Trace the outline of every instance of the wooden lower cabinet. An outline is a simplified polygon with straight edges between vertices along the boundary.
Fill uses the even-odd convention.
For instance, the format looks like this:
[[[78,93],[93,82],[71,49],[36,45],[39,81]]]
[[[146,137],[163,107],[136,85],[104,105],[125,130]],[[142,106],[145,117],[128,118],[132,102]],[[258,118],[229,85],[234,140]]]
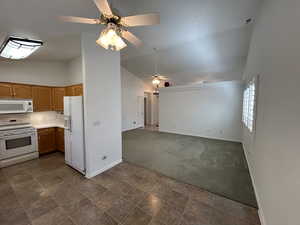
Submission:
[[[53,152],[57,150],[63,152],[64,152],[64,129],[62,128],[44,128],[42,129],[38,129],[38,145],[39,153],[41,154]]]
[[[38,129],[38,146],[39,152],[40,154],[52,152],[56,150],[56,145],[55,138],[56,140],[55,128],[45,128],[43,129]]]
[[[64,140],[64,129],[62,128],[56,128],[56,149],[59,151],[63,152],[65,151]]]

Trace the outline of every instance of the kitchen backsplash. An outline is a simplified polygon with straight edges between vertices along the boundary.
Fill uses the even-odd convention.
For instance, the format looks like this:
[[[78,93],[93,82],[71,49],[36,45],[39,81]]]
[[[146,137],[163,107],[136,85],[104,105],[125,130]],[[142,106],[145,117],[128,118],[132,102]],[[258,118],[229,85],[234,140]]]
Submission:
[[[19,122],[28,122],[34,125],[56,124],[63,124],[64,120],[64,118],[63,114],[52,111],[47,111],[49,112],[36,112],[24,114],[10,114],[0,115],[0,123],[2,122],[6,122],[10,120],[16,120]]]

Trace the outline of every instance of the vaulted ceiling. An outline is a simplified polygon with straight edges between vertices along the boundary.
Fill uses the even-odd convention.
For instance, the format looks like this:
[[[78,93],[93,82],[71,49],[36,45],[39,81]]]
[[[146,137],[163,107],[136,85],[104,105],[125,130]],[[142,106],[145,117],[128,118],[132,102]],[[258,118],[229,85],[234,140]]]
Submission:
[[[248,48],[251,37],[252,24],[245,24],[246,19],[255,17],[259,8],[261,0],[129,0],[109,0],[113,7],[117,9],[120,15],[129,15],[156,12],[161,14],[161,24],[150,27],[137,27],[129,29],[145,43],[142,47],[136,48],[131,45],[121,52],[122,65],[132,73],[148,81],[154,73],[155,58],[158,57],[158,69],[160,74],[168,76],[174,84],[185,84],[203,81],[234,80],[241,79],[242,74],[248,53]],[[92,0],[28,0],[24,1],[16,0],[0,0],[0,31],[5,35],[9,34],[40,39],[44,41],[45,45],[42,49],[31,56],[32,59],[45,60],[69,60],[80,55],[80,33],[84,31],[97,33],[104,27],[100,26],[60,23],[56,17],[60,15],[68,15],[90,17],[98,17],[99,13]],[[158,48],[157,53],[152,48]]]

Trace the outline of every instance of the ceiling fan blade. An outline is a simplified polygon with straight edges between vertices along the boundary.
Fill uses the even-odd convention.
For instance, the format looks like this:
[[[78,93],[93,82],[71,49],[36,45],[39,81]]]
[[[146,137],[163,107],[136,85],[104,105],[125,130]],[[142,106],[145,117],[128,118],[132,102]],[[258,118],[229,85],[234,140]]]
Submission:
[[[60,16],[59,19],[65,22],[81,23],[88,24],[100,24],[100,20],[98,19],[94,19],[81,17],[65,16]]]
[[[165,76],[160,76],[162,75],[158,76],[158,77],[160,80],[164,80],[165,81],[169,79]]]
[[[108,17],[112,17],[113,15],[112,11],[107,0],[94,0],[94,2],[99,10],[104,16]]]
[[[121,24],[124,26],[132,27],[135,26],[143,26],[159,24],[160,22],[160,15],[158,14],[145,14],[143,15],[139,15],[124,17],[121,18]]]
[[[130,32],[125,30],[123,30],[121,34],[124,39],[125,39],[136,46],[136,47],[140,47],[142,45],[142,41],[139,39],[134,35]]]

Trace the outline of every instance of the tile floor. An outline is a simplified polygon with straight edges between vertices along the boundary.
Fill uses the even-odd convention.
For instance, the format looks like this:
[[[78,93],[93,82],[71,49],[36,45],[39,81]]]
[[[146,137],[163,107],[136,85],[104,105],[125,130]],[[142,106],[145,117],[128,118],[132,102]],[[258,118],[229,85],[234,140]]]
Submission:
[[[63,154],[55,153],[29,162],[6,168],[0,170],[0,225],[7,225],[259,225],[257,210],[252,208],[207,192],[193,186],[184,184],[151,171],[128,163],[122,163],[106,172],[88,180],[64,164]]]

